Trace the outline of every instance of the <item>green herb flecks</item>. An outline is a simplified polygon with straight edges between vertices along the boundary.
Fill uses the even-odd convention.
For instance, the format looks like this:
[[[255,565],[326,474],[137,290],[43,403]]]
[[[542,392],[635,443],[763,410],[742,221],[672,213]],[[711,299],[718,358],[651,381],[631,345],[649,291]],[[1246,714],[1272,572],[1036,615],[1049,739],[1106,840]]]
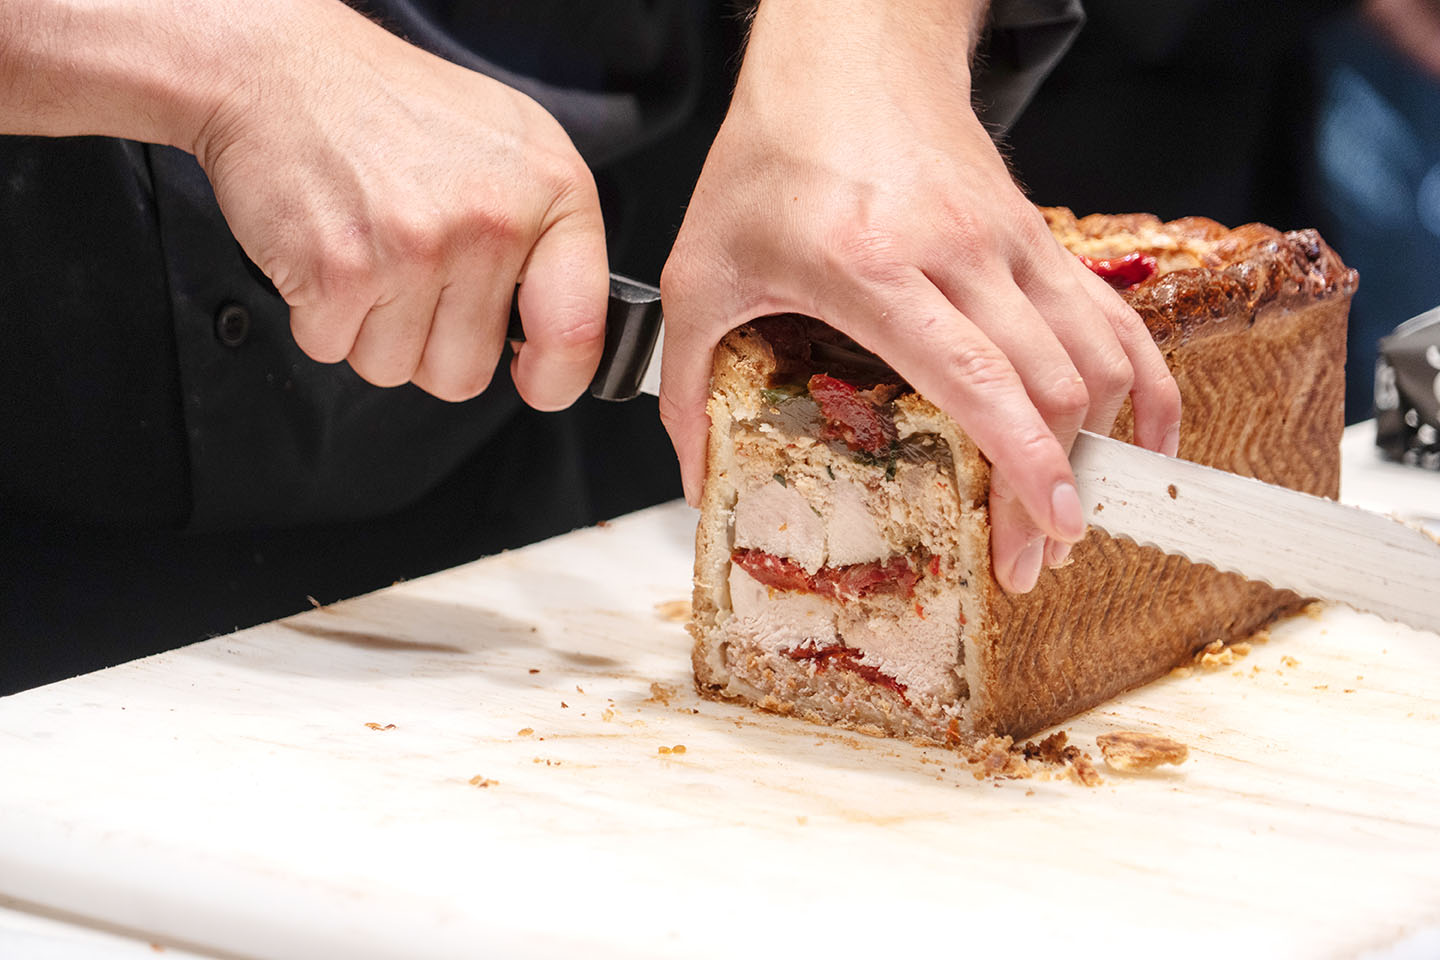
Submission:
[[[783,487],[788,487],[788,483],[784,475],[779,472],[773,473],[773,479]]]
[[[884,466],[886,481],[894,481],[897,465],[901,450],[900,441],[896,439],[891,441],[889,448],[884,453],[874,454],[864,451],[855,451],[853,455],[855,461],[868,466]]]
[[[805,384],[790,384],[773,387],[763,388],[760,392],[762,399],[771,406],[778,406],[786,401],[807,395],[808,390]]]

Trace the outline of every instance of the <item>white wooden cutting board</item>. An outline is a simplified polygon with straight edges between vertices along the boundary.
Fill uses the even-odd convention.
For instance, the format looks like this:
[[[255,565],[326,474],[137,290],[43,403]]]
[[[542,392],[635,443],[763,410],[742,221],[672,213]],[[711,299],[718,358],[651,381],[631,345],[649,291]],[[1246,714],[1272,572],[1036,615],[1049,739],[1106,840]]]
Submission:
[[[1094,790],[1063,782],[977,782],[941,750],[855,736],[696,698],[688,681],[688,637],[655,606],[687,597],[693,513],[675,504],[269,625],[0,700],[0,896],[151,941],[236,957],[707,956],[886,956],[905,951],[1192,956],[1341,957],[1391,949],[1418,956],[1440,946],[1440,638],[1341,609],[1288,621],[1233,667],[1162,680],[1065,725],[1095,756],[1094,735],[1114,728],[1157,731],[1189,743],[1192,760],[1170,773],[1116,775]],[[651,699],[652,680],[680,690],[667,705]]]

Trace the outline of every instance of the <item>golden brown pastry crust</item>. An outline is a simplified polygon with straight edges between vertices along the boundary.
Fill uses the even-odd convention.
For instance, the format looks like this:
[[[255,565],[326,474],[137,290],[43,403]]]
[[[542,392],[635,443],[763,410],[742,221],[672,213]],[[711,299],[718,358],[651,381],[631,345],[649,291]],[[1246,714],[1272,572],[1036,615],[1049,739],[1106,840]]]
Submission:
[[[1159,267],[1155,275],[1120,295],[1141,315],[1161,349],[1177,347],[1197,337],[1213,335],[1253,324],[1264,311],[1275,309],[1292,309],[1319,300],[1348,297],[1354,293],[1359,279],[1313,229],[1283,232],[1256,222],[1231,229],[1207,218],[1191,217],[1165,222],[1150,214],[1092,215],[1077,219],[1067,207],[1040,208],[1053,234],[1068,250],[1094,258],[1115,257],[1138,251],[1156,257]]]

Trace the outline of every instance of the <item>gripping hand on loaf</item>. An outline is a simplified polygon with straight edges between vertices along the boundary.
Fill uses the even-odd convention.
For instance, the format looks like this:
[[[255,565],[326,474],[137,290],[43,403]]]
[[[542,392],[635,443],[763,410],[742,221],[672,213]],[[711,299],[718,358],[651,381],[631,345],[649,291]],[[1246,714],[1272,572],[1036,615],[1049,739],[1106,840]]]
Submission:
[[[826,0],[767,0],[759,7],[732,104],[706,162],[661,282],[667,319],[660,412],[679,454],[687,499],[697,502],[704,473],[710,357],[725,332],[756,316],[789,312],[818,317],[868,347],[959,423],[992,462],[992,563],[998,581],[1011,592],[1031,590],[1043,564],[1059,565],[1086,530],[1066,453],[1080,428],[1107,434],[1127,395],[1133,400],[1137,443],[1173,456],[1179,443],[1180,391],[1143,323],[1109,286],[1058,245],[1035,207],[1022,195],[970,105],[969,60],[983,5],[947,0],[835,4]]]
[[[5,0],[0,13],[0,132],[50,135],[101,134],[177,146],[197,155],[237,241],[290,305],[292,331],[301,349],[320,362],[348,361],[360,376],[380,386],[414,383],[444,400],[464,400],[486,389],[501,355],[510,303],[518,280],[526,340],[511,368],[523,399],[542,410],[567,406],[589,383],[602,350],[608,273],[600,206],[591,173],[556,120],[530,98],[492,79],[449,63],[401,40],[337,0],[115,0],[77,5],[56,0]]]

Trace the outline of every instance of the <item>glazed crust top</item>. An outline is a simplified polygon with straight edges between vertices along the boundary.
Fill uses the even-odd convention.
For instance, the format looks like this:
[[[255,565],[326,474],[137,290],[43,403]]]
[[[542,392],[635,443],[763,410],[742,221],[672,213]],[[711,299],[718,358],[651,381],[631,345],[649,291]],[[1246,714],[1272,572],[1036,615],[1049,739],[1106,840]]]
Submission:
[[[1353,294],[1359,275],[1345,265],[1314,229],[1283,232],[1259,223],[1230,229],[1207,218],[1191,217],[1165,222],[1150,214],[1091,215],[1078,219],[1067,207],[1041,208],[1052,233],[1070,252],[1101,260],[1138,252],[1156,257],[1157,273],[1120,295],[1137,311],[1162,349],[1173,349],[1193,339],[1247,327],[1267,310],[1297,308],[1313,301]]]

